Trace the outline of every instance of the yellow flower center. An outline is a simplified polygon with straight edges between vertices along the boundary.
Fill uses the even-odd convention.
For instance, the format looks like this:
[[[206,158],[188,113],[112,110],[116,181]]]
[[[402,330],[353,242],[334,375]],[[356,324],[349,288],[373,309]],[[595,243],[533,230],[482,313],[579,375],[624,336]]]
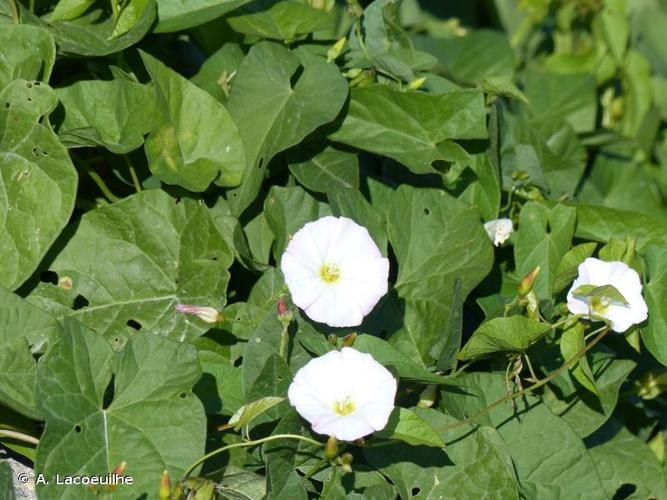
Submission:
[[[328,284],[332,284],[337,282],[340,278],[340,269],[337,264],[329,263],[324,263],[320,269],[320,275],[323,281]]]
[[[350,400],[349,396],[344,399],[344,400],[340,401],[336,401],[334,405],[334,411],[338,414],[342,416],[348,415],[354,412],[356,408],[354,402]]]
[[[610,301],[603,297],[592,297],[590,305],[592,311],[599,315],[605,314],[610,304]]]

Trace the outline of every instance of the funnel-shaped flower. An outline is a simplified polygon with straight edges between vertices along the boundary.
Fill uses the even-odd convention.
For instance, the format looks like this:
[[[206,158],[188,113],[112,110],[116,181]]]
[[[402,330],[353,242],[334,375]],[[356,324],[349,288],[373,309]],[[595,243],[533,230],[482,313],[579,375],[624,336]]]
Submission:
[[[642,295],[642,285],[638,273],[623,262],[608,262],[593,258],[587,258],[578,267],[578,275],[567,295],[567,303],[569,311],[574,314],[583,314],[590,319],[596,320],[594,316],[605,318],[610,321],[614,332],[624,332],[634,324],[639,324],[647,318],[648,309]],[[598,287],[609,285],[613,286],[625,299],[625,303],[612,297],[599,296],[591,297],[583,297],[573,293],[579,288],[586,285],[591,285]]]
[[[352,441],[384,428],[393,409],[397,383],[392,374],[369,354],[363,353],[345,346],[341,351],[332,351],[309,362],[297,372],[288,392],[289,401],[301,416],[310,422],[315,432],[335,437],[340,440]]]
[[[326,216],[316,221],[307,223],[293,236],[281,258],[281,268],[294,303],[312,319],[336,327],[358,326],[387,291],[388,284],[389,260],[383,257],[366,229],[347,217]]]
[[[514,230],[512,220],[507,218],[503,218],[489,221],[484,224],[484,228],[495,246],[499,246],[505,242],[510,236]]]

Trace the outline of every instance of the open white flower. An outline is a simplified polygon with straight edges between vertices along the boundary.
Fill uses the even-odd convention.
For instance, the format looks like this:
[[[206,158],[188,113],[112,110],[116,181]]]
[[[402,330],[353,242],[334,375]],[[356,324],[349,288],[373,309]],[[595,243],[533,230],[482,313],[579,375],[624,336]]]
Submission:
[[[301,416],[310,422],[315,432],[335,437],[340,440],[352,441],[384,428],[393,409],[397,383],[392,374],[369,354],[360,352],[353,348],[343,347],[341,351],[333,351],[310,361],[297,372],[287,394],[290,402]]]
[[[569,311],[574,314],[583,314],[590,319],[596,320],[593,316],[602,317],[610,321],[614,332],[624,332],[634,324],[638,324],[647,319],[648,309],[642,295],[642,285],[638,273],[623,262],[608,262],[593,258],[587,258],[578,267],[578,275],[567,295],[567,303]],[[574,291],[584,285],[592,285],[596,287],[611,285],[621,294],[627,303],[608,297],[584,297],[575,295]]]
[[[389,261],[381,253],[365,228],[346,217],[325,216],[316,221],[307,223],[293,236],[281,258],[281,269],[295,305],[301,308],[311,319],[336,327],[358,326],[387,291],[388,285]]]
[[[484,228],[493,242],[494,246],[498,246],[504,243],[510,236],[514,230],[512,220],[507,218],[502,218],[500,219],[492,220],[485,223]]]

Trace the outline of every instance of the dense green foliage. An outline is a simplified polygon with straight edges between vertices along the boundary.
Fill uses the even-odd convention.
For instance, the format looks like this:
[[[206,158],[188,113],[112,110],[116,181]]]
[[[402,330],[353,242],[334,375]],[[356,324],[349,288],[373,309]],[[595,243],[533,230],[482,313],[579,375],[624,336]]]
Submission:
[[[36,485],[40,499],[90,498],[111,496],[109,487],[57,486],[54,475],[105,475],[122,465],[134,484],[116,486],[114,498],[156,498],[169,480],[172,498],[285,498],[527,498],[667,498],[667,3],[663,0],[484,0],[465,2],[423,0],[0,0],[0,444],[29,459],[49,483]],[[390,263],[390,290],[359,327],[336,329],[309,320],[292,302],[278,264],[291,236],[306,223],[331,214],[349,217],[365,227]],[[354,331],[354,348],[371,354],[400,380],[396,406],[386,428],[325,458],[324,442],[286,401],[287,389],[298,368],[338,346]],[[641,275],[649,319],[621,334],[603,324],[569,316],[565,298],[583,260],[590,257],[626,263]],[[482,224],[498,218],[512,218],[515,230],[508,241],[495,248]],[[176,310],[177,303],[209,307],[222,313],[214,324]],[[623,290],[588,286],[576,293],[624,302]],[[0,498],[13,498],[12,474],[0,463]],[[284,325],[275,307],[283,297],[294,318]]]

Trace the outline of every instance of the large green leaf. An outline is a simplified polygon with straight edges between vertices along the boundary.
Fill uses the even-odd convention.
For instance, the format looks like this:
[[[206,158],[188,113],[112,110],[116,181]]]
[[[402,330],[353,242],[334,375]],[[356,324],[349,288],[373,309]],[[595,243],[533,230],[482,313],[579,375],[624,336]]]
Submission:
[[[589,74],[571,74],[567,75],[530,71],[525,74],[525,93],[530,103],[530,114],[541,121],[551,121],[564,120],[568,122],[576,132],[590,132],[595,126],[597,103],[595,78]]]
[[[34,388],[37,362],[31,354],[43,352],[47,343],[51,339],[61,330],[56,320],[18,296],[12,293],[0,288],[0,344],[3,348],[0,352],[0,404],[7,406],[31,418],[39,419],[41,415],[38,411]]]
[[[614,497],[621,486],[632,485],[636,488],[632,493],[632,498],[660,498],[667,497],[667,483],[662,465],[653,452],[644,441],[633,434],[616,419],[612,419],[603,428],[586,440],[589,447],[589,453],[595,462],[606,494],[608,498]]]
[[[312,222],[326,215],[330,215],[329,206],[315,199],[300,187],[285,188],[273,185],[264,203],[264,216],[275,237],[274,252],[275,261],[279,263],[283,252],[291,235],[293,235],[308,222]]]
[[[16,5],[15,0],[0,0],[0,24],[18,24],[19,20],[19,10]]]
[[[383,438],[400,440],[415,446],[424,446],[440,448],[445,448],[445,443],[433,429],[429,423],[423,419],[420,415],[409,409],[399,407],[395,407],[390,416],[385,428],[375,433],[375,436]]]
[[[551,208],[536,202],[528,202],[522,209],[519,221],[519,232],[514,249],[518,277],[523,277],[539,265],[541,269],[535,280],[533,287],[541,299],[550,299],[553,292],[553,286],[561,260],[569,249],[571,240],[574,234],[575,226],[576,212],[573,208],[562,205],[557,205]]]
[[[169,184],[177,184],[193,191],[204,191],[214,179],[220,186],[235,186],[239,184],[245,164],[245,152],[236,125],[223,105],[210,95],[151,56],[142,52],[142,59],[154,83],[158,112],[155,126],[147,139],[145,149],[152,172],[163,181]]]
[[[635,362],[625,359],[613,359],[612,353],[604,350],[597,350],[588,355],[590,367],[599,395],[597,396],[583,389],[576,384],[569,373],[564,373],[549,383],[545,392],[544,400],[551,410],[568,422],[577,434],[583,438],[589,435],[605,423],[616,407],[619,396],[619,389],[630,373],[636,366]],[[559,368],[554,359],[547,367],[552,370]]]
[[[434,342],[438,340],[448,320],[456,281],[461,280],[461,297],[465,297],[490,272],[493,256],[491,243],[474,209],[441,191],[432,189],[418,189],[403,184],[395,193],[387,221],[389,239],[397,258],[399,266],[395,289],[405,304],[404,328],[390,338],[390,342],[400,349],[406,343],[416,347],[423,361],[431,360],[429,352]]]
[[[258,37],[290,42],[303,35],[327,28],[333,25],[334,17],[326,14],[323,10],[313,8],[307,4],[292,0],[287,0],[278,2],[267,1],[253,3],[239,14],[228,18],[229,25],[237,32]]]
[[[0,259],[3,263],[4,272],[0,275],[0,286],[11,289],[17,288],[33,273],[51,245],[67,223],[74,207],[77,185],[77,174],[65,149],[49,126],[47,116],[57,105],[56,93],[44,83],[21,80],[16,80],[4,88],[0,94],[0,214]]]
[[[186,199],[179,202],[160,190],[147,190],[113,205],[88,212],[82,219],[75,234],[49,268],[62,279],[69,278],[68,287],[62,288],[44,282],[32,294],[33,300],[43,303],[60,315],[73,316],[99,333],[120,343],[129,334],[139,329],[182,340],[195,338],[205,332],[209,326],[198,318],[175,312],[175,305],[181,303],[221,308],[225,301],[225,295],[233,253],[216,227],[206,208],[194,200]]]
[[[254,0],[188,0],[188,3],[181,0],[160,0],[158,4],[158,22],[155,28],[155,32],[161,33],[178,31],[206,23]]]
[[[196,349],[191,345],[148,333],[138,334],[124,349],[115,366],[115,352],[106,340],[72,320],[67,320],[63,335],[40,361],[37,374],[37,391],[40,407],[46,419],[46,428],[38,446],[36,469],[49,481],[49,485],[38,485],[40,498],[97,498],[86,486],[65,486],[56,484],[55,475],[106,475],[122,462],[126,462],[125,474],[132,476],[133,485],[120,485],[115,495],[119,498],[136,498],[142,495],[152,496],[158,488],[162,471],[167,470],[172,477],[180,477],[191,462],[203,455],[206,432],[205,414],[201,403],[190,390],[201,374]]]
[[[77,18],[53,22],[50,27],[61,52],[87,56],[100,56],[118,52],[136,43],[144,37],[151,27],[156,17],[157,8],[155,0],[142,0],[133,7],[123,33],[115,33],[115,22],[110,10],[96,5]]]
[[[0,91],[14,79],[38,80],[48,83],[55,60],[55,44],[52,36],[45,30],[37,27],[26,25],[4,26],[0,32]]]
[[[665,335],[667,328],[667,254],[664,243],[652,243],[646,250],[646,261],[648,268],[649,280],[644,290],[644,296],[649,309],[647,326],[641,328],[641,336],[644,343],[653,356],[664,365],[667,365],[667,339]]]
[[[364,449],[364,455],[373,466],[387,476],[398,488],[401,499],[424,498],[452,499],[467,498],[488,498],[518,499],[518,486],[508,448],[495,430],[489,427],[481,427],[476,431],[461,439],[451,441],[446,448],[446,454],[441,450],[421,446],[417,447],[401,444]],[[436,410],[424,410],[416,409],[416,414],[431,427],[441,427],[452,420]]]
[[[237,125],[246,150],[246,164],[241,186],[231,191],[229,198],[234,213],[238,215],[245,210],[258,194],[269,162],[275,154],[296,144],[316,128],[333,120],[345,102],[348,90],[347,83],[335,65],[319,62],[300,63],[299,59],[285,47],[270,41],[253,45],[234,78],[234,83],[228,105],[229,110]],[[291,81],[301,66],[302,70],[296,82]]]
[[[484,323],[475,331],[470,339],[459,353],[459,359],[464,360],[474,359],[485,354],[497,352],[508,352],[523,353],[535,342],[551,329],[549,324],[543,323],[521,316],[510,316],[512,317],[494,318]]]
[[[64,118],[58,129],[58,134],[62,142],[68,147],[86,147],[100,145],[117,154],[127,153],[140,147],[144,141],[144,136],[151,130],[156,110],[152,89],[146,86],[127,79],[115,79],[110,81],[92,80],[81,80],[67,87],[57,89],[56,93],[64,109]]]
[[[332,140],[395,159],[417,173],[434,173],[444,168],[442,163],[456,160],[456,146],[451,139],[482,139],[487,137],[485,112],[483,94],[474,90],[467,90],[435,95],[418,92],[401,92],[382,85],[367,87],[353,89],[349,108],[339,129],[329,136]]]
[[[326,193],[335,188],[350,189],[359,189],[359,172],[358,159],[355,154],[333,148],[329,146],[319,152],[301,151],[290,158],[289,168],[291,172],[301,184],[310,190],[318,192]]]
[[[507,445],[521,486],[522,495],[526,498],[601,498],[602,485],[594,462],[581,440],[567,423],[555,415],[535,396],[530,395],[514,400],[516,405],[502,404],[478,420],[480,424],[493,425]],[[468,389],[467,393],[444,393],[442,405],[458,419],[472,415],[506,395],[505,374],[491,373],[472,373],[463,376],[461,381]],[[461,428],[449,432],[460,433]]]
[[[507,38],[503,33],[489,30],[476,30],[463,37],[455,37],[438,39],[434,37],[415,37],[415,44],[419,48],[427,51],[438,57],[446,75],[458,81],[478,83],[489,77],[511,76],[514,72],[515,56]]]

